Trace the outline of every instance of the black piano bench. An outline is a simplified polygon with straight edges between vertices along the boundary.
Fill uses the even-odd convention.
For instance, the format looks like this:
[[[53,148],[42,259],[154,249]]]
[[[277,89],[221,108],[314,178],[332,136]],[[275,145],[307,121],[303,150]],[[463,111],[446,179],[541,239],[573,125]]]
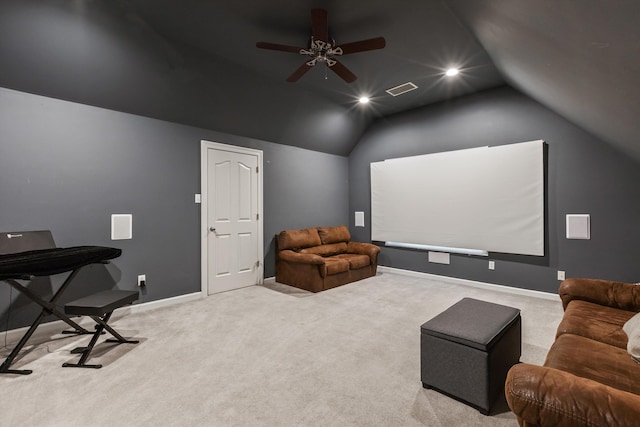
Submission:
[[[76,363],[64,363],[62,367],[102,368],[101,364],[85,364],[88,358],[99,337],[105,329],[116,339],[107,339],[106,342],[129,343],[138,343],[138,340],[129,340],[123,337],[110,326],[109,327],[108,322],[114,310],[121,307],[132,303],[137,300],[139,295],[137,291],[113,290],[107,290],[81,298],[66,304],[64,308],[66,314],[71,315],[89,316],[96,322],[95,331],[87,347],[79,347],[71,351],[76,354],[81,354],[80,360]]]

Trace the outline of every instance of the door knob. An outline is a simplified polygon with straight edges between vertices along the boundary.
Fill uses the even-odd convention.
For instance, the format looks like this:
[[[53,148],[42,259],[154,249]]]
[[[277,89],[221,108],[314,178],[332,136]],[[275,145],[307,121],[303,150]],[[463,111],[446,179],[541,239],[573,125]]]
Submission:
[[[217,234],[216,232],[216,228],[212,227],[210,227],[209,230],[210,231],[216,234]]]

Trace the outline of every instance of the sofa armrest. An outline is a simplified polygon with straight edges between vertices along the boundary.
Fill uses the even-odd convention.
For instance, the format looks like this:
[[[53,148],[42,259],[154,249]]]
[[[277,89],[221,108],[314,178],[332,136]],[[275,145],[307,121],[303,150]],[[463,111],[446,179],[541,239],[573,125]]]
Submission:
[[[508,373],[505,385],[505,395],[509,406],[516,415],[521,425],[529,424],[541,426],[603,426],[607,425],[626,426],[637,426],[640,419],[640,396],[556,369],[525,364],[520,364],[512,367]]]
[[[560,286],[558,292],[565,310],[570,301],[574,299],[582,300],[598,304],[635,312],[640,311],[640,285],[636,285],[628,283],[596,279],[571,278],[563,281]]]
[[[302,254],[295,252],[291,250],[281,250],[278,255],[281,260],[289,262],[305,264],[309,264],[322,265],[326,262],[324,260],[321,256],[314,254]]]
[[[380,251],[380,248],[374,244],[368,243],[353,242],[349,242],[347,246],[347,253],[351,253],[367,255],[373,260],[377,259],[377,255]]]

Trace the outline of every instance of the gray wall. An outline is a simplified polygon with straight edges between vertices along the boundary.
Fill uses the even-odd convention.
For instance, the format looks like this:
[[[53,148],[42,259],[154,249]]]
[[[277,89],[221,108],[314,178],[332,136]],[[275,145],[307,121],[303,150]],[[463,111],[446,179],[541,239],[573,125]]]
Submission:
[[[640,281],[640,225],[640,169],[634,161],[527,97],[512,89],[501,88],[391,117],[376,123],[367,131],[349,157],[350,218],[354,211],[366,211],[366,228],[355,228],[351,222],[351,235],[360,240],[370,240],[370,162],[386,159],[489,145],[497,145],[541,139],[546,140],[548,153],[547,186],[546,257],[533,257],[491,253],[489,259],[496,260],[496,271],[489,271],[487,258],[452,254],[450,265],[429,264],[426,252],[384,248],[379,259],[381,265],[435,274],[551,292],[557,291],[557,270],[565,270],[567,277],[593,277],[634,282]],[[591,215],[591,240],[565,240],[565,215],[569,213],[587,213]],[[419,190],[418,182],[411,191]]]
[[[67,300],[89,290],[115,286],[124,289],[136,289],[136,274],[146,274],[148,285],[139,303],[200,291],[200,205],[194,203],[194,194],[200,192],[200,143],[201,139],[264,150],[264,223],[265,277],[274,276],[273,236],[283,229],[348,223],[348,162],[347,158],[103,109],[0,88],[0,231],[51,229],[57,246],[100,245],[122,248],[124,254],[107,267],[97,266],[87,268],[65,296]],[[0,287],[0,329],[11,329],[29,324],[38,308],[14,291],[10,297],[15,303],[9,310],[10,288],[3,283]],[[133,213],[133,240],[110,241],[110,217],[112,213]],[[45,292],[55,289],[63,275],[58,275],[51,282],[39,280],[34,286]]]

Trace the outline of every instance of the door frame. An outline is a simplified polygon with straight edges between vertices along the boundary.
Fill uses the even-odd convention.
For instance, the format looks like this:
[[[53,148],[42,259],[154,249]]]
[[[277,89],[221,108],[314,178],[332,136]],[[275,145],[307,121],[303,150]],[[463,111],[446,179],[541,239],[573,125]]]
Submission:
[[[203,297],[208,296],[208,247],[207,243],[208,235],[208,226],[207,222],[208,216],[208,158],[207,154],[210,149],[257,156],[257,163],[258,171],[257,175],[258,183],[257,187],[258,196],[257,207],[259,216],[258,221],[257,241],[258,247],[258,258],[259,264],[257,268],[257,274],[258,284],[263,284],[264,276],[264,249],[263,226],[264,217],[263,212],[263,151],[249,148],[241,147],[205,140],[201,140],[201,217],[200,224],[201,256],[201,293]]]

